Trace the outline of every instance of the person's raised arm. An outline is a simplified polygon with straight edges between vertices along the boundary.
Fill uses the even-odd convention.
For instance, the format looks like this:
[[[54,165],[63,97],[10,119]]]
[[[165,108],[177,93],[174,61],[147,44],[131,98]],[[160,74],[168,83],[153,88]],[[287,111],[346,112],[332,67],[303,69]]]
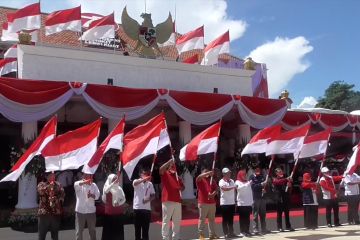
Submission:
[[[159,172],[160,175],[163,175],[171,164],[173,163],[173,160],[171,159],[165,163],[160,167]]]
[[[213,171],[210,171],[202,173],[196,178],[196,182],[200,181],[201,180],[206,177],[211,176],[213,173]]]

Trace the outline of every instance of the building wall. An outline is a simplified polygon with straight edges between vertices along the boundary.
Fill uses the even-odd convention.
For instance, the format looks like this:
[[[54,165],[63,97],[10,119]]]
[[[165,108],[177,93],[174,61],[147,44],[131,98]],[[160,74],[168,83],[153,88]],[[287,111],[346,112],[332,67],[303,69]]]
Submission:
[[[18,51],[19,77],[26,79],[57,80],[74,81],[101,84],[106,84],[108,78],[112,78],[115,85],[119,86],[137,88],[161,88],[184,91],[207,92],[213,92],[214,88],[218,88],[218,93],[235,94],[246,96],[252,96],[252,76],[256,71],[244,70],[185,64],[177,62],[124,56],[109,50],[89,49],[69,49],[55,47],[18,45]]]

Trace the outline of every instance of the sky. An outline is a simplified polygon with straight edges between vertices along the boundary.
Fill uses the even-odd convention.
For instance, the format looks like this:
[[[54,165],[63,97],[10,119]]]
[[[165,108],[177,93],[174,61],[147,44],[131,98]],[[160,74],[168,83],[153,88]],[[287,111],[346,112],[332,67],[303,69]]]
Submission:
[[[136,0],[41,0],[42,11],[47,12],[74,7],[81,4],[83,12],[90,12],[102,14],[109,14],[114,11],[116,19],[120,22],[122,8],[126,5],[130,16],[140,21],[139,14],[145,11],[151,13],[154,24],[164,21],[170,11],[176,19],[176,28],[179,33],[185,33],[203,25],[205,26],[205,44],[229,29],[231,38],[230,49],[231,54],[243,58],[250,56],[257,62],[267,63],[268,71],[268,80],[270,96],[276,99],[282,90],[287,89],[296,106],[313,106],[318,98],[324,95],[325,90],[332,82],[340,80],[355,85],[355,90],[360,90],[360,79],[357,75],[357,71],[360,67],[360,27],[360,1],[356,0],[270,0]],[[36,0],[0,0],[0,6],[20,8]]]

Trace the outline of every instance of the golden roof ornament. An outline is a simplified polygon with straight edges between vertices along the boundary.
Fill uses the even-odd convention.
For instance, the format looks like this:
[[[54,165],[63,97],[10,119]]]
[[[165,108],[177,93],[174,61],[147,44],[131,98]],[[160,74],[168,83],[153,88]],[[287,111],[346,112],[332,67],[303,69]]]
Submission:
[[[291,104],[294,102],[290,99],[292,98],[289,98],[289,92],[287,90],[283,90],[281,93],[279,98],[285,100],[287,104],[287,107],[290,108],[291,108]]]
[[[140,55],[142,55],[151,58],[155,58],[155,49],[161,54],[158,44],[162,44],[168,40],[173,32],[173,24],[172,17],[170,13],[166,21],[158,24],[154,27],[151,17],[151,13],[142,13],[141,16],[144,20],[141,25],[137,21],[133,19],[128,15],[126,7],[122,11],[122,26],[124,31],[128,37],[137,42],[134,51],[139,51]]]
[[[244,62],[244,69],[247,70],[255,70],[255,66],[256,64],[252,59],[251,57],[247,57],[245,61]]]
[[[31,45],[33,43],[31,42],[32,38],[31,34],[30,34],[26,32],[20,32],[19,35],[19,44],[27,45]]]

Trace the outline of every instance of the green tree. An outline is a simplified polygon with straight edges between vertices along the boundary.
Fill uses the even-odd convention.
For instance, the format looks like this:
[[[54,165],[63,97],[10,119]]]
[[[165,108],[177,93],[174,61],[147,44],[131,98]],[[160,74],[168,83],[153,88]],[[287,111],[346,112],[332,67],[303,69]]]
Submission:
[[[318,107],[336,110],[341,110],[349,112],[360,109],[360,92],[353,89],[355,85],[351,84],[348,84],[342,81],[334,81],[326,90],[324,96],[319,98],[318,103],[315,107]]]

